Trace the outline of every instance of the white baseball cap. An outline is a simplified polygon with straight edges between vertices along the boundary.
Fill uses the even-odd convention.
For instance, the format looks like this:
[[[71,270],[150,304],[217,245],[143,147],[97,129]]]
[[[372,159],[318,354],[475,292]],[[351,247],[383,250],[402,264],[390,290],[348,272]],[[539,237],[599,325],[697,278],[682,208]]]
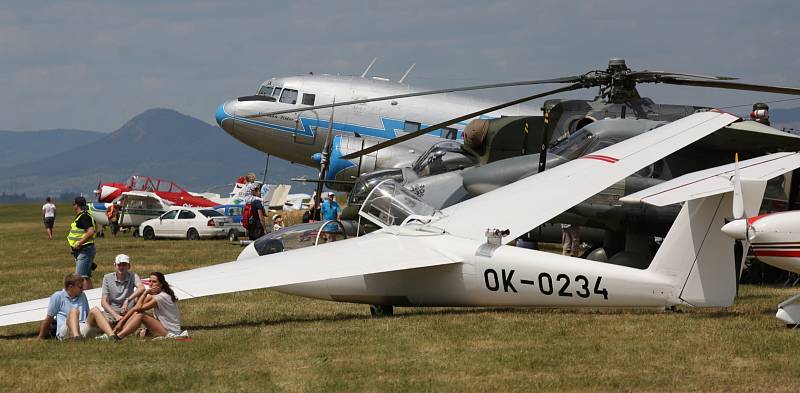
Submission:
[[[130,264],[130,259],[128,255],[124,254],[118,254],[115,258],[115,265],[118,265],[123,263]]]
[[[333,196],[336,195],[332,192],[328,192],[327,195],[329,196]]]

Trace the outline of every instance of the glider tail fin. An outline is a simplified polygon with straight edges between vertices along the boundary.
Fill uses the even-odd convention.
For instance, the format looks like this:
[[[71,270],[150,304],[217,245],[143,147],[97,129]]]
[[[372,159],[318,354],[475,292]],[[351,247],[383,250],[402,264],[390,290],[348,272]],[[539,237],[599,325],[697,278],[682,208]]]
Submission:
[[[730,192],[686,201],[664,240],[648,270],[665,277],[673,283],[673,293],[679,301],[693,306],[716,307],[726,307],[732,305],[736,292],[736,278],[733,248],[733,240],[720,231],[732,209],[732,194]]]

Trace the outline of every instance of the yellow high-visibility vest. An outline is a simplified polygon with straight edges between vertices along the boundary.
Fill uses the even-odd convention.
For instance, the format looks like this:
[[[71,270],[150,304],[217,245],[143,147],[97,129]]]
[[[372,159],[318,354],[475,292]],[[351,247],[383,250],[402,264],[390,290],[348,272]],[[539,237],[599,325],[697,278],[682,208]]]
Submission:
[[[95,227],[95,222],[92,216],[86,210],[76,215],[70,226],[70,230],[68,234],[67,239],[68,243],[71,248],[74,248],[77,242],[82,239],[86,232],[86,230],[77,227],[77,222],[81,215],[86,214],[88,215],[92,222],[92,226]],[[94,236],[92,236],[82,245],[94,244]]]

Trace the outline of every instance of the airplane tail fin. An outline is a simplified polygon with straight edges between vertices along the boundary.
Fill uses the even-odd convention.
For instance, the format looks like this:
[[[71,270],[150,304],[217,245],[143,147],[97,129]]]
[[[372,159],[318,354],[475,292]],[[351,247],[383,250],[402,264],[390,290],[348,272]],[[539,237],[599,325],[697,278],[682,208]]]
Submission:
[[[716,307],[726,307],[731,305],[736,293],[736,277],[733,248],[734,240],[722,233],[720,229],[725,223],[726,216],[730,215],[732,208],[732,193],[725,193],[686,201],[674,223],[670,229],[648,270],[667,279],[672,283],[674,296],[680,301],[693,306]]]
[[[691,173],[620,199],[624,202],[642,202],[658,206],[686,201],[648,270],[667,278],[673,285],[675,297],[680,301],[696,306],[730,306],[736,293],[736,275],[733,248],[734,240],[721,231],[727,217],[740,215],[746,212],[748,216],[757,214],[763,198],[767,180],[800,167],[800,153],[785,152],[767,155],[741,162],[739,166],[731,164]],[[733,192],[737,192],[737,209],[733,208]]]

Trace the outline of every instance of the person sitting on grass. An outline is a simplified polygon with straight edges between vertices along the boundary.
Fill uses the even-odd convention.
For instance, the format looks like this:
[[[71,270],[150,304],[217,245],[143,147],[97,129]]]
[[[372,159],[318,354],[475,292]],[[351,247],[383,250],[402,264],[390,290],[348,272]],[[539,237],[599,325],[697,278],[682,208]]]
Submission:
[[[103,277],[101,297],[101,311],[105,318],[111,326],[115,326],[124,316],[135,299],[139,298],[145,291],[144,285],[137,274],[130,271],[130,257],[125,254],[118,254],[115,258],[115,272],[109,273]]]
[[[40,326],[38,337],[41,340],[45,338],[55,318],[56,326],[56,336],[59,340],[70,339],[80,339],[96,335],[98,328],[108,335],[114,334],[111,327],[98,308],[90,311],[87,298],[83,291],[83,277],[74,273],[64,276],[64,289],[56,292],[50,297],[47,313]]]
[[[167,282],[163,274],[159,272],[152,272],[150,276],[150,287],[147,291],[118,323],[115,329],[117,340],[128,336],[134,332],[143,324],[146,329],[147,334],[157,337],[164,337],[168,338],[188,335],[180,330],[180,316],[177,304],[177,298]],[[146,313],[149,309],[153,310],[153,316]]]

